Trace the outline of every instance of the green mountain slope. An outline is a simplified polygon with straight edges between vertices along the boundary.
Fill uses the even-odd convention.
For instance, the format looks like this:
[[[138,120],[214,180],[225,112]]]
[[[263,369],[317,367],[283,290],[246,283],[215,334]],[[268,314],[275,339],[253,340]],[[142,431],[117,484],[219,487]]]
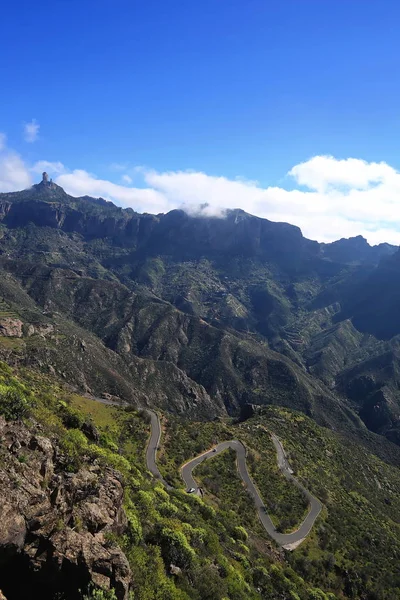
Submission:
[[[223,219],[192,217],[179,210],[163,215],[140,215],[129,209],[125,211],[102,199],[69,197],[59,186],[44,182],[22,192],[0,195],[0,233],[1,269],[11,274],[40,310],[63,319],[95,335],[99,353],[109,349],[125,383],[108,386],[109,377],[80,375],[81,382],[95,393],[113,393],[130,399],[125,389],[132,377],[157,389],[153,403],[191,411],[210,418],[222,412],[236,413],[244,403],[276,403],[299,408],[323,422],[348,422],[348,427],[361,426],[351,411],[357,411],[368,427],[397,441],[397,407],[400,403],[392,384],[394,409],[386,423],[375,426],[360,404],[349,401],[343,379],[351,366],[387,350],[376,338],[363,336],[340,316],[363,282],[373,277],[380,259],[396,252],[390,245],[370,246],[360,237],[324,245],[305,239],[298,228],[253,217],[239,210],[229,211]],[[189,408],[182,399],[182,385],[186,394],[192,384],[194,403]],[[173,375],[165,391],[165,369]],[[15,299],[14,308],[18,310],[19,300]]]
[[[273,600],[397,599],[400,587],[399,560],[400,471],[341,435],[320,427],[304,415],[276,407],[268,408],[244,423],[220,422],[193,422],[166,414],[160,448],[159,464],[176,489],[168,491],[147,473],[144,459],[149,427],[145,413],[111,407],[70,392],[52,377],[40,375],[30,369],[13,370],[0,363],[1,494],[1,512],[8,511],[0,529],[0,581],[9,600],[35,594],[45,599],[78,600],[84,598],[150,599]],[[237,438],[245,442],[254,479],[282,528],[294,528],[303,510],[295,490],[276,469],[276,456],[266,429],[277,433],[284,444],[297,477],[324,501],[324,508],[308,540],[290,554],[276,547],[260,526],[252,506],[236,475],[234,462],[228,454],[207,463],[207,470],[199,473],[205,486],[205,499],[186,494],[178,475],[180,464],[217,440]]]
[[[357,295],[357,289],[380,269],[377,265],[382,257],[392,255],[396,249],[390,245],[370,246],[361,237],[323,245],[305,239],[298,228],[257,218],[238,210],[228,211],[223,219],[192,217],[179,210],[155,217],[121,209],[102,199],[69,197],[58,185],[44,182],[22,192],[0,195],[0,247],[3,271],[12,274],[41,311],[52,312],[97,336],[103,346],[114,353],[112,360],[141,380],[145,370],[138,358],[149,360],[156,389],[161,390],[165,368],[173,373],[172,379],[182,381],[186,392],[193,380],[193,393],[197,398],[195,412],[211,417],[225,410],[233,414],[245,403],[277,403],[299,408],[323,422],[348,421],[352,428],[358,419],[346,413],[356,410],[370,429],[384,433],[397,429],[396,408],[390,412],[392,418],[382,426],[374,426],[359,403],[347,402],[347,386],[342,384],[349,367],[387,350],[372,335],[367,339],[342,318],[349,299]],[[160,391],[154,402],[173,407],[171,396],[182,396],[172,391]],[[88,387],[96,393],[116,393],[104,384],[93,386],[92,377]],[[395,407],[400,406],[397,394],[393,391]]]
[[[397,314],[398,251],[390,245],[370,246],[360,237],[324,245],[304,238],[297,227],[254,217],[239,210],[227,211],[225,218],[202,218],[177,210],[164,215],[141,215],[101,199],[69,197],[59,186],[44,182],[24,192],[0,194],[0,361],[0,413],[5,417],[0,474],[7,494],[16,493],[22,514],[30,529],[15,563],[6,543],[0,546],[0,572],[5,579],[8,600],[15,600],[7,573],[25,569],[27,585],[43,589],[44,599],[55,597],[68,579],[68,569],[75,573],[82,592],[72,586],[64,600],[79,600],[83,593],[93,597],[127,600],[128,586],[137,600],[180,598],[304,600],[396,600],[399,596],[400,389]],[[235,472],[233,455],[225,454],[197,470],[207,494],[203,501],[184,493],[179,475],[180,464],[221,440],[240,439],[247,448],[249,469],[277,526],[284,532],[297,526],[305,512],[304,498],[277,470],[275,452],[265,429],[280,436],[298,479],[325,505],[310,536],[290,555],[278,549],[265,533]],[[86,552],[81,572],[71,557],[63,573],[47,571],[49,564],[36,549],[53,544],[51,552],[73,555],[71,541],[91,540],[96,503],[111,483],[107,469],[117,470],[119,517],[110,514],[96,550],[105,556],[103,569]],[[177,491],[168,491],[151,479],[143,461],[149,427],[139,407],[156,407],[163,414],[163,430],[159,455],[160,470]],[[53,449],[51,467],[62,479],[43,483],[38,450],[30,447],[29,435],[46,437]],[[27,516],[24,476],[47,507],[43,523]],[[76,490],[91,469],[100,468],[96,501],[80,497]],[[68,503],[78,494],[76,511],[58,512],[51,503],[55,490]],[[132,404],[131,412],[104,406],[87,396]],[[22,578],[15,597],[27,594]],[[110,591],[89,591],[90,583]],[[65,483],[73,472],[72,494]]]

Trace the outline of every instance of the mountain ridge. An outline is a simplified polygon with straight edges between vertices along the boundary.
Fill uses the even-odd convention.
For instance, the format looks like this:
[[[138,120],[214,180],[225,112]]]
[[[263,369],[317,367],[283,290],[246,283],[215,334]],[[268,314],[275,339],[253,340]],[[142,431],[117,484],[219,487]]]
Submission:
[[[8,214],[12,204],[19,204],[29,202],[51,204],[58,202],[66,207],[83,209],[86,203],[87,208],[100,207],[110,213],[126,218],[143,217],[151,217],[157,220],[166,219],[166,226],[169,227],[175,221],[195,219],[201,219],[204,223],[208,221],[222,222],[226,220],[237,225],[250,220],[253,225],[261,223],[277,228],[278,233],[286,233],[290,231],[293,235],[303,239],[305,244],[315,248],[319,245],[322,254],[329,258],[354,250],[359,254],[359,258],[365,258],[368,253],[372,255],[376,250],[376,260],[395,251],[396,246],[386,243],[371,245],[361,236],[340,239],[330,243],[319,243],[304,237],[299,227],[283,222],[276,222],[247,213],[241,209],[227,209],[222,216],[193,215],[182,209],[173,209],[169,212],[156,215],[148,213],[139,213],[130,208],[119,207],[112,202],[100,197],[96,198],[88,196],[74,197],[66,193],[64,189],[55,183],[44,180],[25,190],[5,193],[0,193],[0,219],[8,225],[15,226],[21,225],[16,214],[13,220]],[[57,221],[58,226],[63,227],[65,222]],[[29,213],[29,218],[35,218],[35,215]],[[19,215],[27,209],[25,205]],[[36,218],[40,222],[41,214]],[[58,207],[51,206],[54,211]]]
[[[21,526],[15,555],[10,519],[4,518],[0,547],[0,577],[9,600],[39,589],[45,599],[59,591],[68,600],[101,598],[127,600],[130,591],[141,598],[232,600],[283,600],[397,600],[400,588],[398,561],[400,433],[400,337],[396,332],[396,286],[400,253],[388,245],[372,247],[361,237],[323,245],[304,238],[299,228],[230,210],[224,219],[191,216],[178,209],[163,215],[140,215],[100,199],[72,198],[50,183],[0,200],[0,425],[6,433],[0,475],[7,498],[3,509]],[[288,532],[304,518],[305,503],[299,491],[278,472],[269,430],[281,439],[297,480],[324,505],[310,535],[292,552],[283,554],[266,535],[235,469],[235,456],[223,453],[195,475],[204,491],[202,499],[186,493],[179,475],[181,465],[225,440],[239,439],[246,449],[246,464],[276,528]],[[147,409],[157,410],[163,434],[157,443],[157,464],[167,487],[150,477],[144,458],[149,445]],[[36,440],[56,458],[42,461]],[[38,501],[32,505],[25,490],[27,477]],[[116,480],[111,503],[101,500]],[[370,318],[373,307],[389,307],[387,320],[383,308]],[[378,291],[370,288],[375,280],[382,282]],[[62,551],[55,569],[51,560]],[[388,335],[379,337],[383,324]],[[56,478],[47,476],[56,467]]]
[[[360,236],[323,245],[304,237],[298,227],[249,215],[241,210],[228,210],[224,218],[189,215],[181,209],[158,215],[140,214],[102,199],[73,198],[55,183],[44,181],[27,190],[0,195],[0,268],[9,274],[21,292],[15,292],[13,305],[18,312],[18,299],[24,292],[34,302],[35,310],[59,313],[65,321],[63,331],[76,326],[96,337],[96,366],[105,369],[109,351],[121,377],[118,389],[109,382],[109,373],[96,384],[87,365],[77,378],[69,367],[70,376],[78,386],[80,381],[96,394],[121,392],[134,382],[140,397],[147,397],[142,384],[151,380],[142,374],[149,368],[154,385],[150,394],[156,404],[211,418],[223,413],[238,414],[245,403],[280,403],[315,416],[320,423],[361,430],[364,421],[373,432],[398,440],[400,396],[394,375],[376,383],[375,392],[389,384],[392,396],[382,424],[375,428],[373,419],[379,399],[353,402],[342,379],[356,374],[354,368],[365,360],[391,350],[385,343],[354,328],[358,315],[347,308],[355,290],[378,272],[381,264],[397,259],[396,247],[385,244],[371,246]],[[66,359],[60,345],[52,351],[56,372]],[[166,386],[165,368],[174,375]],[[3,285],[3,300],[10,299]]]

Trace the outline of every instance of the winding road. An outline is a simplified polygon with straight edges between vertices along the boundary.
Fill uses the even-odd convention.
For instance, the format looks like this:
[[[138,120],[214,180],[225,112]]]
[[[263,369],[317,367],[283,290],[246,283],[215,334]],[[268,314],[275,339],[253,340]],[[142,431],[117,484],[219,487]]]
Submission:
[[[198,493],[198,486],[193,476],[193,470],[204,461],[212,458],[231,447],[236,452],[238,472],[248,492],[252,498],[260,520],[267,533],[284,549],[293,550],[305,539],[310,532],[322,508],[321,502],[316,498],[294,477],[281,442],[275,434],[270,433],[273,442],[276,449],[278,466],[284,476],[301,490],[309,502],[309,512],[297,530],[288,534],[279,533],[276,529],[266,510],[262,497],[248,472],[246,460],[246,449],[240,441],[236,440],[226,441],[203,453],[184,464],[181,468],[181,476],[187,488],[194,488]],[[158,414],[152,410],[144,409],[150,417],[151,431],[146,450],[146,461],[147,467],[154,477],[163,483],[167,490],[174,490],[163,477],[157,465],[157,451],[159,447],[161,436],[161,424]],[[90,398],[97,400],[104,404],[121,407],[127,404],[86,395]]]
[[[226,441],[203,453],[184,464],[181,468],[181,475],[188,489],[194,488],[198,491],[198,486],[193,476],[193,470],[201,463],[216,456],[231,447],[236,453],[238,472],[247,490],[254,502],[260,520],[265,530],[279,545],[288,550],[293,550],[306,538],[314,524],[322,508],[322,503],[296,480],[289,465],[282,445],[275,434],[271,434],[272,440],[276,449],[278,465],[284,476],[301,490],[307,498],[310,507],[307,515],[297,530],[288,534],[279,533],[276,529],[266,510],[264,503],[258,490],[247,470],[246,457],[246,450],[243,444],[237,440]],[[173,489],[163,478],[157,466],[156,456],[161,436],[161,425],[157,413],[147,409],[151,419],[151,433],[146,452],[146,460],[149,471],[169,489]]]
[[[160,480],[168,490],[174,489],[165,480],[162,476],[158,468],[156,459],[161,435],[161,426],[158,414],[151,410],[146,409],[146,413],[150,416],[151,422],[151,432],[146,451],[146,461],[147,467],[154,477]]]

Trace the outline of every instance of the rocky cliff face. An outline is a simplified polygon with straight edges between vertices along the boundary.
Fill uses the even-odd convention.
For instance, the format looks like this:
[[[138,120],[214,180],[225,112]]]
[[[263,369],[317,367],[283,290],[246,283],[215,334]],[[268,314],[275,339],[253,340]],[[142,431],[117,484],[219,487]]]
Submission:
[[[88,197],[74,198],[67,195],[64,190],[55,184],[48,184],[42,182],[27,190],[18,193],[0,194],[0,222],[11,228],[21,228],[31,224],[41,227],[48,227],[70,233],[78,233],[88,239],[101,238],[109,238],[119,245],[126,245],[135,247],[145,239],[159,220],[155,215],[139,215],[130,209],[124,210],[102,199],[96,199]]]
[[[400,401],[399,397],[400,381],[400,354],[398,348],[394,347],[374,357],[360,362],[351,368],[343,371],[338,378],[337,388],[343,393],[356,405],[361,417],[369,429],[385,436],[395,443],[400,444]]]
[[[372,334],[382,339],[390,339],[400,333],[400,313],[398,309],[400,298],[400,250],[384,258],[376,268],[358,283],[351,293],[345,296],[343,304],[343,315],[351,317],[355,325],[358,329]]]
[[[0,471],[0,579],[3,592],[9,600],[25,597],[36,597],[45,600],[57,597],[57,593],[63,592],[72,599],[81,597],[79,592],[92,583],[107,589],[113,587],[120,600],[127,599],[131,578],[130,567],[125,556],[118,546],[110,542],[110,534],[122,534],[126,527],[126,517],[122,506],[123,498],[123,486],[120,474],[109,468],[102,468],[94,462],[86,462],[75,474],[67,471],[63,454],[56,441],[42,436],[39,425],[32,424],[29,429],[21,423],[7,422],[0,416],[0,458],[2,467]]]
[[[29,223],[81,234],[89,239],[109,238],[115,246],[124,246],[145,251],[147,256],[170,255],[181,260],[196,259],[205,255],[212,257],[224,255],[246,257],[259,256],[272,261],[291,272],[304,268],[304,263],[311,261],[313,268],[325,268],[317,262],[325,258],[342,263],[377,263],[382,256],[391,255],[396,248],[385,243],[372,248],[361,236],[328,244],[321,244],[304,238],[298,227],[285,223],[277,223],[250,215],[239,209],[227,210],[223,218],[213,218],[190,216],[181,210],[173,210],[166,214],[155,215],[135,213],[132,209],[122,209],[105,200],[86,197],[74,198],[65,193],[63,189],[55,184],[42,181],[28,190],[0,195],[0,221],[12,228],[24,227]]]
[[[0,318],[0,336],[9,337],[14,337],[21,338],[23,334],[23,322],[19,319],[8,317]]]
[[[0,255],[1,274],[12,279],[8,289],[0,279],[0,320],[2,295],[16,312],[7,316],[25,325],[13,329],[11,321],[0,321],[6,342],[0,343],[0,354],[12,360],[49,369],[54,374],[96,396],[106,392],[137,404],[154,405],[196,418],[213,418],[224,413],[239,414],[241,405],[277,403],[301,410],[323,422],[347,421],[354,407],[370,428],[386,434],[389,428],[376,427],[359,402],[355,406],[341,382],[342,373],[385,350],[374,336],[363,336],[363,331],[387,338],[400,330],[396,311],[398,260],[394,247],[387,244],[372,247],[361,236],[324,245],[304,238],[299,228],[285,223],[275,223],[235,210],[227,211],[223,218],[203,218],[176,209],[164,215],[141,215],[101,199],[69,197],[60,187],[45,181],[22,192],[0,195]],[[52,333],[38,333],[41,327],[58,322]],[[393,403],[400,405],[400,395],[392,384]],[[37,323],[38,317],[47,322],[43,326]],[[382,286],[391,293],[381,295]],[[46,343],[37,343],[40,336]]]

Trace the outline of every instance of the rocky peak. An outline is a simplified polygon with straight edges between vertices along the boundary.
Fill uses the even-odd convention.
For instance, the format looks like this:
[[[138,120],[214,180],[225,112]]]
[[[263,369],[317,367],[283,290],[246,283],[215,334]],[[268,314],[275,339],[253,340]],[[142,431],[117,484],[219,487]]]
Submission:
[[[68,196],[63,188],[52,181],[52,179],[49,180],[46,172],[44,172],[42,178],[41,182],[32,186],[33,195],[38,194],[47,194],[47,196],[52,196],[58,198],[64,198],[64,200]]]

